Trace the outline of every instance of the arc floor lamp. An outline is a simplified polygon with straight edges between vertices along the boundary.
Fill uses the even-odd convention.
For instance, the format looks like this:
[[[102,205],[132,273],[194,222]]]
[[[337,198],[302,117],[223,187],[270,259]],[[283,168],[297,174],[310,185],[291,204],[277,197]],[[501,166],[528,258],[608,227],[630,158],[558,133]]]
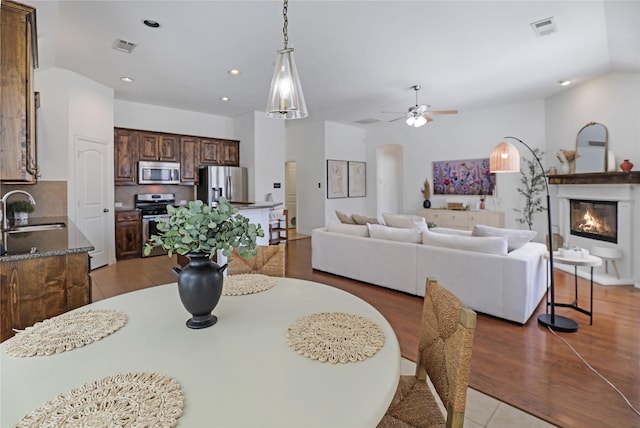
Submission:
[[[568,332],[576,332],[578,328],[577,322],[569,318],[555,314],[555,283],[554,279],[553,242],[552,222],[550,198],[548,182],[548,177],[539,158],[531,147],[518,138],[512,137],[505,137],[505,139],[512,139],[517,141],[523,145],[530,151],[542,170],[545,180],[547,211],[549,258],[550,283],[549,287],[550,299],[550,312],[538,315],[538,323],[548,327],[555,331]],[[494,148],[490,156],[490,172],[497,173],[520,172],[520,154],[516,147],[508,141],[503,141]]]

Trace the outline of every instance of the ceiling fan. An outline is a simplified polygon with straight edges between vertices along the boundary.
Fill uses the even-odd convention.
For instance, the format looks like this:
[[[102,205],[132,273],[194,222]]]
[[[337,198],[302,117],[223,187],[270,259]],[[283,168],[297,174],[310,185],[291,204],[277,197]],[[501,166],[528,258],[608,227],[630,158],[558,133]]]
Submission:
[[[434,120],[430,115],[445,114],[457,114],[458,110],[429,110],[430,105],[424,104],[418,104],[418,92],[421,88],[421,85],[414,85],[410,88],[414,89],[416,98],[416,102],[415,106],[409,107],[407,113],[388,122],[393,122],[402,119],[406,120],[407,125],[415,127],[419,127]],[[383,112],[386,113],[392,113],[401,114],[400,112]]]

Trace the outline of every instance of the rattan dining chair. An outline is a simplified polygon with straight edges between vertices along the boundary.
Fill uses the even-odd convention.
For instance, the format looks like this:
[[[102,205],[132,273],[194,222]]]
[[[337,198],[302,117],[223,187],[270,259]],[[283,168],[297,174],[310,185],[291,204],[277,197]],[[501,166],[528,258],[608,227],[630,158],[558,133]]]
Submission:
[[[271,276],[285,277],[285,244],[278,245],[267,245],[257,246],[257,255],[247,260],[241,257],[236,248],[229,258],[227,272],[230,275],[236,274],[255,273]]]
[[[473,341],[476,324],[476,313],[467,307],[453,294],[439,285],[435,279],[427,279],[422,318],[421,332],[415,376],[401,376],[397,390],[390,406],[378,427],[386,428],[393,427],[463,427]],[[446,420],[426,380],[427,374],[446,410]]]

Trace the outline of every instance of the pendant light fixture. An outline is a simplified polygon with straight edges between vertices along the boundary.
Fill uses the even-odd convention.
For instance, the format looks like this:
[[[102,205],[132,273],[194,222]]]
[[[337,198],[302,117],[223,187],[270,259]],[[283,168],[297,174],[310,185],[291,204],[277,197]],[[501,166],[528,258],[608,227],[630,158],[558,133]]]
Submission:
[[[278,55],[275,62],[275,68],[271,84],[266,112],[267,116],[272,118],[289,119],[299,119],[307,117],[308,113],[305,102],[300,81],[295,64],[293,54],[294,49],[288,47],[288,34],[287,30],[288,24],[287,12],[288,6],[288,0],[284,0],[283,9],[284,24],[283,26],[284,46],[282,50],[277,51]]]

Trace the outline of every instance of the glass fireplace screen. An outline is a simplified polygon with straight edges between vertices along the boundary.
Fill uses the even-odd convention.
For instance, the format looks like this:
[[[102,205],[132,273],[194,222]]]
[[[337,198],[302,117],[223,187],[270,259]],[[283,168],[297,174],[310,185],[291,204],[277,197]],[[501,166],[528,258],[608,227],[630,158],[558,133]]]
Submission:
[[[570,234],[587,238],[609,242],[617,243],[617,202],[611,201],[576,200],[570,199]]]

